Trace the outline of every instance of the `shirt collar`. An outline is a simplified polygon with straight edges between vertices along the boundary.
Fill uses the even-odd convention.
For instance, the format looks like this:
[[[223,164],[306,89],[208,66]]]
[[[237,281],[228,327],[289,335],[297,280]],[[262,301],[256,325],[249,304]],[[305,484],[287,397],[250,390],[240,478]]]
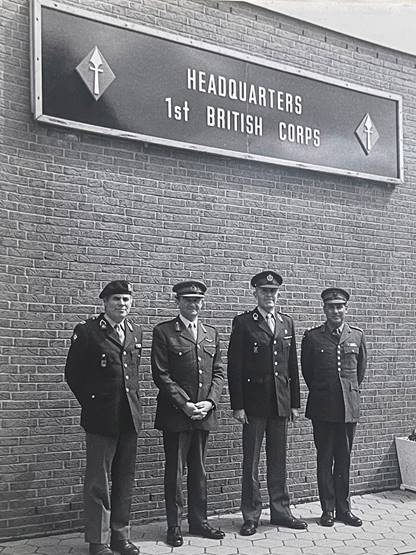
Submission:
[[[331,329],[328,324],[328,321],[326,324],[327,330],[331,333],[337,329],[341,330],[340,331],[341,334],[343,330],[345,325],[345,322],[344,322],[339,326]]]
[[[118,323],[114,321],[106,314],[105,313],[105,318],[108,322],[113,328],[118,324],[120,324],[124,331],[125,327],[125,319]]]
[[[257,306],[257,308],[258,312],[262,315],[265,320],[267,319],[266,317],[268,313],[269,312],[267,312],[261,308]],[[275,314],[273,310],[272,312],[269,313],[272,314],[273,318],[275,318]]]
[[[197,318],[192,322],[186,318],[181,314],[179,314],[180,321],[181,320],[184,324],[187,329],[189,326],[189,324],[195,324],[196,328],[197,326],[198,320]]]

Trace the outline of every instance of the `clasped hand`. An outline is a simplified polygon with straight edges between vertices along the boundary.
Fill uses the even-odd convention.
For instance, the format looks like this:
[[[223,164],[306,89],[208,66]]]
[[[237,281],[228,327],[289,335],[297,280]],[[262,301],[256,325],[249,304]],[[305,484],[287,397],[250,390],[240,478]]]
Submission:
[[[183,410],[187,416],[193,420],[203,420],[207,415],[212,408],[213,404],[209,401],[201,401],[194,403],[188,401],[185,405]]]

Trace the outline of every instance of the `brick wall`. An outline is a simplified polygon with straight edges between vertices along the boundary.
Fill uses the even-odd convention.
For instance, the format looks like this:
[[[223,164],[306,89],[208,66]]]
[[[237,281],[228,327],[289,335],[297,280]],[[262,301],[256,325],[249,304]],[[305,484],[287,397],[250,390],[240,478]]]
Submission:
[[[353,293],[349,319],[366,330],[370,355],[368,375],[363,387],[363,418],[358,428],[352,473],[352,491],[361,492],[398,487],[399,477],[393,438],[408,433],[415,424],[416,389],[414,374],[416,351],[413,335],[415,316],[416,138],[415,59],[240,3],[181,0],[162,1],[92,0],[79,2],[83,7],[316,72],[403,96],[405,183],[396,186],[154,146],[42,125],[32,120],[29,98],[29,9],[27,0],[3,0],[0,38],[1,160],[2,228],[0,350],[1,362],[0,527],[3,538],[70,530],[82,526],[81,495],[84,460],[83,434],[78,425],[79,408],[63,380],[63,367],[73,324],[99,311],[98,293],[105,282],[116,277],[131,279],[135,289],[134,320],[143,325],[145,333],[142,385],[146,422],[139,440],[133,513],[135,523],[163,517],[163,458],[159,433],[152,429],[156,392],[150,377],[149,352],[152,326],[176,313],[170,290],[174,281],[192,276],[204,279],[210,287],[204,317],[219,328],[225,349],[233,315],[253,306],[248,279],[259,269],[276,268],[283,274],[282,309],[295,316],[299,343],[304,329],[322,321],[319,293],[324,286],[341,283]],[[211,439],[208,459],[210,511],[238,511],[241,449],[240,428],[231,421],[226,393],[220,408],[221,426]],[[289,428],[289,486],[294,502],[316,497],[315,459],[310,422],[302,417]],[[302,381],[303,407],[307,392]]]

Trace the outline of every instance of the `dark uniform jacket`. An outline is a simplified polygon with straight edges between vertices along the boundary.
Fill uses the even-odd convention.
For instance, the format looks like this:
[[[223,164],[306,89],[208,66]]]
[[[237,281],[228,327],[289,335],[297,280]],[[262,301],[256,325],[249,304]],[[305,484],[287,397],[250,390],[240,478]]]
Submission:
[[[345,323],[340,338],[334,337],[325,324],[312,329],[305,332],[302,343],[301,356],[302,373],[309,390],[306,412],[308,418],[331,422],[357,422],[359,418],[360,399],[359,388],[365,374],[367,359],[367,352],[363,330]]]
[[[155,428],[166,431],[177,432],[196,429],[209,430],[215,429],[217,425],[216,408],[222,392],[225,374],[221,360],[220,343],[217,331],[211,326],[202,324],[198,321],[198,338],[196,343],[191,333],[185,326],[179,317],[172,320],[161,323],[154,328],[151,358],[153,379],[159,389],[155,422]],[[214,403],[214,409],[209,412],[206,418],[200,421],[192,421],[182,410],[187,401],[194,402],[209,400]]]
[[[236,316],[233,321],[228,352],[228,377],[231,406],[232,410],[243,409],[248,415],[265,417],[274,416],[289,417],[291,408],[299,408],[300,404],[299,376],[297,358],[294,324],[292,318],[286,314],[276,313],[274,336],[257,307],[255,310]]]
[[[72,338],[65,369],[65,376],[69,386],[81,405],[81,425],[87,432],[109,436],[114,436],[129,429],[140,430],[141,416],[139,397],[139,367],[142,345],[142,332],[139,326],[125,319],[125,344],[121,345],[117,333],[104,317],[104,313],[76,326]]]

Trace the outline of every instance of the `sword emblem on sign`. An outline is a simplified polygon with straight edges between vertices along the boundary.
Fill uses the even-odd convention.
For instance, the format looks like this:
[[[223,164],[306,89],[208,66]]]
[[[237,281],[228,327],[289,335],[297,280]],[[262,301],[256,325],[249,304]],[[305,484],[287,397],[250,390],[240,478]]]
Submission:
[[[366,155],[369,155],[372,149],[373,149],[379,138],[379,134],[368,112],[364,117],[355,131],[355,133]]]
[[[87,87],[89,91],[97,102],[115,78],[115,76],[109,65],[96,45],[76,68],[76,70]]]

